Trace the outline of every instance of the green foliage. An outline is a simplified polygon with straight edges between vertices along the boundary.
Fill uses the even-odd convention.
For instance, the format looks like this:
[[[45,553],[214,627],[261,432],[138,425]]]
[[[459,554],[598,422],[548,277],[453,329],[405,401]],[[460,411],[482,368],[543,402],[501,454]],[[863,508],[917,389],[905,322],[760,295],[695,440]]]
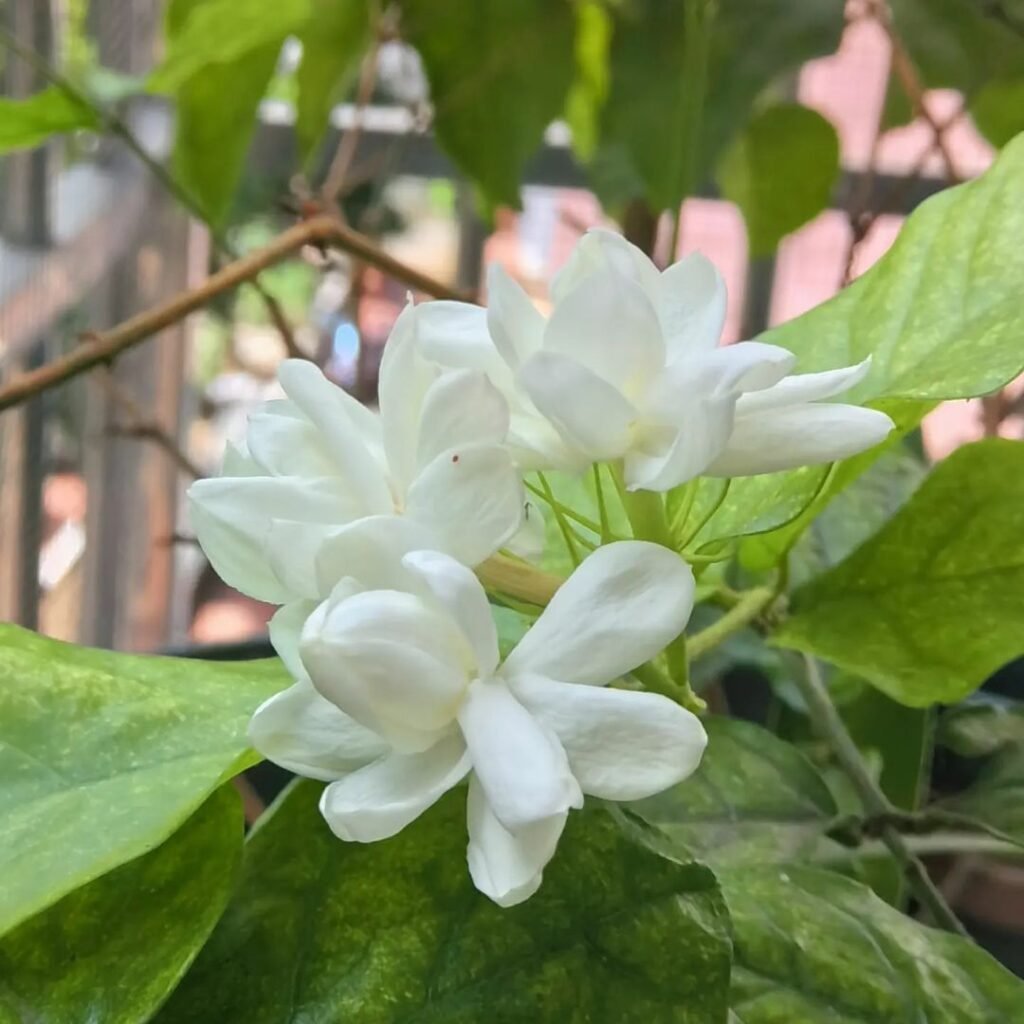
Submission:
[[[360,58],[370,42],[370,13],[368,0],[314,0],[313,15],[298,34],[302,47],[302,57],[296,74],[298,86],[295,129],[300,161],[304,164],[309,161],[327,128],[331,110],[343,97],[345,90],[357,71]]]
[[[701,865],[673,863],[629,843],[601,808],[574,813],[540,891],[525,905],[500,910],[472,888],[465,864],[465,796],[460,790],[452,793],[396,837],[369,847],[339,842],[316,811],[319,787],[304,782],[288,793],[249,842],[240,887],[206,949],[159,1018],[160,1024],[240,1021],[281,1024],[302,1020],[478,1022],[537,1024],[570,1020],[688,1024],[718,1024],[724,1017],[729,964],[728,928],[715,878]]]
[[[1024,448],[1018,442],[991,440],[963,447],[938,466],[897,516],[839,565],[794,592],[791,614],[775,638],[777,643],[812,653],[859,674],[901,703],[916,707],[963,698],[1006,661],[1024,651],[1020,625],[1024,610],[1022,554],[1024,542],[1017,527],[1024,495]]]
[[[279,663],[218,663],[122,655],[59,643],[8,625],[0,628],[0,810],[0,851],[0,934],[56,902],[72,890],[137,857],[167,839],[221,782],[254,762],[245,737],[248,718],[261,701],[287,683]]]
[[[630,805],[630,812],[655,830],[666,842],[648,838],[648,843],[676,854],[704,859],[715,866],[786,861],[805,855],[819,846],[823,832],[837,812],[827,784],[799,750],[752,723],[726,717],[710,717],[704,722],[710,740],[699,770],[688,780],[658,795]]]
[[[256,125],[258,106],[273,75],[284,39],[300,26],[309,9],[307,0],[287,0],[269,5],[257,0],[171,0],[167,12],[168,55],[163,65],[154,74],[152,86],[169,90],[175,98],[177,127],[173,163],[174,175],[206,220],[215,225],[224,223]]]
[[[969,941],[922,926],[885,904],[860,884],[834,874],[804,867],[736,867],[718,872],[735,930],[731,1003],[733,1014],[743,1024],[894,1024],[913,1021],[955,1024],[991,1024],[1018,1020],[1024,994],[1022,983]]]
[[[24,100],[0,98],[0,153],[37,146],[53,135],[83,129],[94,129],[99,127],[98,118],[92,109],[57,87],[51,86]]]
[[[718,166],[716,177],[724,197],[738,205],[746,221],[750,255],[755,258],[770,255],[784,236],[811,220],[827,207],[839,170],[839,141],[832,124],[815,111],[794,103],[769,106],[758,112],[728,148]]]
[[[1024,845],[1024,800],[1021,795],[1024,790],[1024,743],[1015,743],[998,752],[985,766],[976,782],[965,791],[940,803],[940,808],[974,819],[988,829],[1003,835],[1020,845]]]
[[[1017,702],[1005,702],[998,698],[986,699],[986,695],[979,693],[973,702],[951,709],[942,715],[937,733],[937,742],[963,756],[976,757],[992,754],[1002,747],[1013,744],[1024,744],[1024,706]]]
[[[991,169],[978,179],[932,197],[910,216],[894,246],[875,266],[839,294],[805,314],[762,335],[761,340],[786,347],[798,355],[798,372],[816,371],[873,359],[870,375],[849,395],[852,401],[884,408],[896,419],[901,430],[912,428],[935,401],[987,394],[1019,375],[1024,365],[1019,339],[1024,331],[1024,311],[1018,298],[1024,275],[1024,249],[1017,243],[1024,223],[1024,140],[1023,136],[1007,146]],[[722,536],[716,516],[729,516],[728,529],[739,536],[762,531],[763,511],[774,503],[810,505],[821,485],[811,472],[799,471],[731,481],[727,508],[710,519],[707,535]],[[878,448],[841,465],[813,512],[872,463],[880,452]],[[801,518],[800,529],[786,531],[784,545],[771,545],[769,557],[756,559],[759,568],[774,561],[810,521],[811,515]],[[703,481],[702,489],[720,486],[714,481]]]
[[[562,112],[572,76],[575,30],[574,12],[568,0],[520,0],[515,4],[499,0],[438,4],[428,0],[400,0],[403,36],[420,51],[429,79],[438,140],[462,171],[472,179],[488,203],[518,206],[523,166],[539,147],[546,127]]]
[[[688,126],[680,124],[680,112],[686,110],[686,94],[693,84],[686,81],[686,3],[681,0],[640,0],[613,6],[614,26],[610,55],[610,83],[601,121],[601,141],[594,163],[595,187],[605,201],[616,203],[643,195],[654,210],[677,206],[685,191],[685,167],[692,158],[698,175],[707,175],[728,143],[746,121],[756,97],[779,76],[807,60],[835,50],[843,23],[843,4],[837,0],[810,0],[796,5],[782,0],[722,0],[714,5],[707,51],[706,101],[701,114],[696,154],[677,153]]]
[[[115,1024],[146,1021],[166,999],[208,937],[228,901],[241,860],[242,818],[238,796],[228,786],[217,791],[181,828],[162,845],[68,895],[0,940],[0,1020],[41,1024],[94,1021]]]

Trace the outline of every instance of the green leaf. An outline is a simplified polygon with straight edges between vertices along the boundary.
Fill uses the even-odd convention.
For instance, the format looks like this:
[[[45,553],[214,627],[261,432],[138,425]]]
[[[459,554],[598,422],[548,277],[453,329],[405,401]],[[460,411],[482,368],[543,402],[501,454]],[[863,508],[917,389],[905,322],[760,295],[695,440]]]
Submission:
[[[973,942],[924,927],[881,901],[862,885],[838,875],[810,868],[765,866],[728,869],[718,873],[733,921],[735,958],[730,1002],[737,1024],[911,1024],[994,1024],[1018,1020],[1024,1000],[1024,985]]]
[[[283,41],[295,26],[294,19],[307,0],[284,0],[281,17],[273,13],[279,5],[252,0],[239,4],[231,0],[170,0],[167,17],[167,34],[170,51],[179,52],[186,71],[194,68],[195,74],[167,73],[168,82],[173,82],[177,113],[173,173],[203,218],[216,227],[225,221],[256,126],[259,104],[273,75]],[[196,43],[194,54],[186,48],[186,42],[198,34],[197,19],[200,25],[225,19],[229,23],[221,32]],[[230,22],[235,18],[240,23],[239,40],[224,47],[227,56],[212,55],[231,33]]]
[[[962,793],[937,803],[935,808],[966,816],[1019,844],[1024,844],[1024,802],[1021,795],[1024,790],[1024,744],[1014,744],[997,753],[985,766],[976,782]]]
[[[718,166],[716,177],[723,196],[738,205],[745,218],[751,256],[756,257],[771,255],[783,237],[814,218],[827,207],[840,169],[838,137],[831,123],[815,111],[794,102],[768,107],[758,112],[728,148]]]
[[[992,754],[1002,747],[1014,744],[1024,745],[1024,705],[979,693],[969,703],[950,709],[942,715],[936,737],[938,743],[965,757],[978,757]]]
[[[683,196],[685,159],[669,159],[674,147],[680,144],[680,112],[686,108],[684,57],[686,50],[684,0],[643,0],[611,7],[615,22],[610,54],[611,81],[602,116],[601,144],[595,160],[599,191],[606,202],[637,198],[636,183],[653,209],[675,208]],[[698,175],[708,174],[731,139],[747,121],[755,100],[778,76],[836,48],[843,26],[843,4],[838,0],[806,0],[798,5],[783,0],[718,0],[712,25],[707,80],[696,163]],[[614,168],[617,181],[613,196],[605,186],[609,167]]]
[[[184,85],[218,65],[229,67],[252,54],[273,47],[279,51],[284,39],[303,25],[311,15],[311,0],[277,0],[271,5],[258,0],[173,0],[168,15],[167,51],[163,61],[151,74],[147,85],[151,91],[174,94]]]
[[[239,799],[230,787],[222,787],[162,846],[80,888],[0,940],[0,1020],[41,1024],[95,1021],[123,1024],[147,1021],[169,995],[211,933],[230,896],[241,861],[243,824]]]
[[[302,47],[302,58],[296,73],[298,88],[295,129],[301,164],[310,159],[327,128],[331,109],[340,101],[358,69],[360,58],[370,43],[370,13],[368,0],[314,0],[312,16],[298,34]]]
[[[83,129],[95,129],[99,127],[99,121],[94,111],[55,86],[51,86],[26,99],[17,100],[0,97],[0,153],[37,146],[53,135]]]
[[[753,864],[794,859],[816,848],[837,810],[826,782],[800,751],[753,723],[731,718],[709,717],[704,722],[710,740],[698,771],[686,781],[654,797],[629,805],[629,811],[667,839],[667,849],[718,865],[727,864]]]
[[[790,615],[774,638],[776,643],[814,654],[860,675],[901,703],[914,707],[959,700],[973,690],[1006,661],[1024,651],[1024,637],[1019,626],[1024,616],[1024,536],[1019,528],[1024,492],[1024,446],[1012,441],[988,440],[961,448],[934,469],[907,505],[877,534],[839,565],[794,592]]]
[[[403,36],[420,51],[429,80],[437,139],[461,170],[473,180],[489,203],[519,207],[519,188],[526,161],[537,151],[547,126],[562,113],[572,77],[576,18],[569,0],[477,0],[473,3],[437,3],[432,0],[400,0]]]
[[[8,625],[0,627],[0,776],[6,781],[0,789],[0,878],[0,934],[54,903],[69,892],[164,842],[222,781],[256,761],[245,740],[248,720],[257,705],[289,682],[279,662],[211,663],[192,660],[122,655],[60,643]]]
[[[539,892],[523,905],[501,910],[473,889],[466,866],[465,791],[454,791],[394,838],[368,846],[343,843],[332,835],[317,811],[318,786],[303,782],[286,795],[248,844],[241,884],[212,938],[159,1018],[160,1024],[244,1021],[248,1024],[285,1024],[301,1021],[539,1024],[571,1021],[659,1024],[718,1024],[724,1019],[729,966],[729,932],[714,877],[703,865],[671,863],[630,842],[600,807],[573,814]]]
[[[576,6],[577,29],[575,46],[576,74],[567,96],[565,116],[571,131],[573,151],[584,161],[590,160],[597,149],[600,111],[607,96],[609,84],[609,63],[608,59],[611,31],[610,14],[598,0],[582,0]]]
[[[1024,334],[1024,308],[1018,299],[1024,283],[1024,249],[1018,242],[1024,227],[1024,140],[1024,136],[1007,145],[991,168],[978,179],[936,195],[920,206],[908,219],[894,246],[876,265],[833,298],[797,318],[763,334],[759,340],[789,348],[798,356],[797,372],[811,372],[857,363],[871,355],[873,362],[869,376],[847,396],[850,401],[883,408],[896,418],[900,432],[912,428],[936,401],[982,395],[1000,388],[1024,370],[1024,354],[1018,341]],[[746,510],[751,522],[764,518],[766,490],[778,501],[813,500],[807,475],[795,472],[732,481],[728,502]],[[882,448],[840,463],[836,476],[815,504],[814,512],[876,459]],[[810,514],[784,533],[784,543],[769,548],[775,561],[810,521]],[[748,526],[734,521],[728,525],[739,533],[755,532]],[[718,535],[722,533],[713,517],[707,530]],[[762,555],[757,563],[773,563]],[[702,488],[716,485],[702,480]]]

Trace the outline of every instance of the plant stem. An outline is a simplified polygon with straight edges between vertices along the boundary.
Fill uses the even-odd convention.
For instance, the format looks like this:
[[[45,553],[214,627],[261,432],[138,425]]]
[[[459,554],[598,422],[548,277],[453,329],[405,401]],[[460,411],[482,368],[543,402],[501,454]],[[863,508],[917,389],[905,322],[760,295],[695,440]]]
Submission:
[[[599,463],[594,463],[592,468],[595,483],[596,495],[599,512],[601,542],[606,543],[611,540],[612,536],[601,476],[601,468]]]
[[[486,588],[539,607],[546,606],[564,581],[561,577],[536,568],[529,564],[497,553],[475,568],[476,574]]]
[[[735,600],[731,607],[717,620],[709,626],[689,638],[690,660],[695,660],[707,653],[731,635],[748,625],[769,606],[776,596],[775,588],[759,587],[742,593]]]
[[[616,474],[616,481],[620,486],[620,495],[635,538],[652,542],[671,549],[675,550],[666,520],[662,496],[658,493],[644,490],[630,491],[626,490]]]
[[[877,785],[834,704],[822,679],[815,658],[804,654],[805,673],[796,673],[796,681],[817,731],[829,742],[841,767],[849,778],[869,815],[889,815],[897,812]],[[939,927],[968,938],[966,930],[948,905],[920,860],[913,854],[896,828],[890,823],[880,829],[880,838],[902,869],[916,897]]]
[[[570,558],[575,568],[579,566],[581,559],[577,550],[573,531],[566,521],[561,511],[561,507],[543,473],[538,472],[537,475],[541,485],[543,498],[548,504],[554,516],[566,546]]]

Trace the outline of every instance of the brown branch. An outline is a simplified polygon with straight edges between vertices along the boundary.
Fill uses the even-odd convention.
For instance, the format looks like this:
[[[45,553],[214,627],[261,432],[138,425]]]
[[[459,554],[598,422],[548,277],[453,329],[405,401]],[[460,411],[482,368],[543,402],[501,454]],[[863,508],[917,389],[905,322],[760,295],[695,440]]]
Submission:
[[[85,342],[63,357],[17,376],[0,389],[0,411],[13,407],[42,392],[57,386],[95,367],[112,363],[120,354],[206,305],[215,297],[238,286],[308,244],[335,245],[417,290],[437,298],[470,302],[474,299],[395,259],[365,236],[347,227],[334,217],[323,214],[296,225],[281,234],[265,247],[223,267],[197,288],[178,294],[162,305],[132,317],[106,332],[93,334]]]

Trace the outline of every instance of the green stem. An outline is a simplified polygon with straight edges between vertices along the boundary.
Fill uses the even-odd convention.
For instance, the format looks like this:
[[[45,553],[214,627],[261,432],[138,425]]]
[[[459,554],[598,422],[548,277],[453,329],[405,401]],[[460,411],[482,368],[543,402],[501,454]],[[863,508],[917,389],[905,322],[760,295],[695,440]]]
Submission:
[[[610,524],[604,493],[600,464],[595,462],[592,468],[595,483],[596,497],[599,511],[601,543],[606,543],[613,539]]]
[[[595,521],[558,501],[548,485],[548,492],[524,479],[524,486],[532,493],[543,500],[554,511],[556,510],[568,519],[572,520],[598,536],[602,535],[602,526]],[[538,477],[542,476],[538,472]]]
[[[899,813],[890,803],[876,783],[834,704],[822,679],[815,658],[805,654],[804,661],[806,672],[795,674],[795,680],[807,705],[810,717],[817,730],[828,742],[870,816],[886,816]],[[896,827],[885,823],[880,830],[880,839],[902,869],[917,899],[928,911],[937,925],[964,938],[969,936],[932,880],[920,859],[913,854]]]
[[[726,478],[722,491],[681,543],[683,550],[698,537],[701,531],[714,514],[718,511],[728,494],[733,478]],[[690,509],[687,513],[688,517]]]
[[[675,547],[672,541],[665,515],[663,499],[659,493],[640,490],[628,492],[623,486],[620,491],[621,498],[635,538],[655,543],[674,551]]]
[[[689,638],[689,648],[691,661],[700,658],[733,634],[751,623],[769,606],[776,597],[775,589],[767,587],[760,587],[744,592],[735,599],[735,603],[722,616],[709,626]]]
[[[559,503],[555,497],[552,490],[543,473],[537,473],[541,485],[543,498],[549,505],[554,515],[574,567],[578,567],[581,561],[574,538],[574,534],[562,514]]]

